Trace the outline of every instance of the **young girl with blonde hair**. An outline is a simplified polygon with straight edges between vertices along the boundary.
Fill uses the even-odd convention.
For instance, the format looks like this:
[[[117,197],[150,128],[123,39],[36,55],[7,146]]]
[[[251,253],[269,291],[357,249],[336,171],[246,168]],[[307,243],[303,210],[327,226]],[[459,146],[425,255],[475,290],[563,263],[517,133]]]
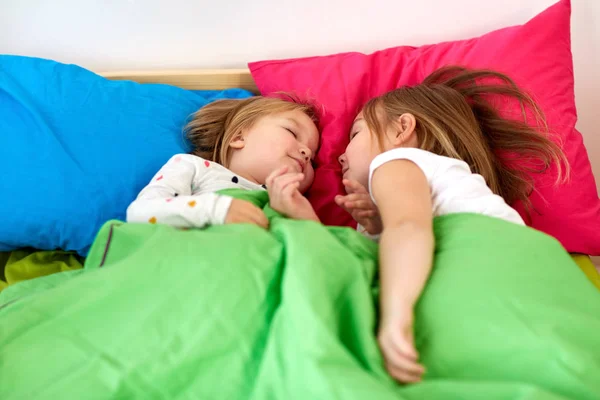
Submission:
[[[319,220],[307,199],[302,195],[310,186],[314,177],[313,160],[319,144],[319,133],[315,123],[316,118],[314,110],[307,105],[281,99],[257,96],[241,100],[222,100],[211,103],[197,111],[185,129],[193,149],[191,154],[175,154],[157,173],[127,209],[127,222],[160,223],[182,228],[231,223],[250,223],[266,228],[268,221],[262,210],[249,202],[215,193],[223,189],[268,190],[271,208],[291,218]]]
[[[397,89],[369,101],[355,119],[350,132],[350,142],[340,159],[347,196],[336,196],[336,203],[348,211],[367,234],[380,235],[381,316],[378,339],[388,372],[400,382],[418,382],[425,370],[419,363],[413,337],[413,309],[425,285],[432,266],[434,250],[433,217],[453,213],[477,213],[524,225],[522,218],[509,204],[520,201],[530,210],[529,196],[534,188],[530,173],[542,173],[552,165],[558,169],[558,181],[568,176],[568,163],[560,148],[544,134],[527,123],[528,110],[545,127],[543,115],[534,101],[507,76],[493,71],[468,69],[459,67],[445,67],[429,75],[422,84]],[[506,119],[499,111],[499,99],[520,103],[523,119]]]

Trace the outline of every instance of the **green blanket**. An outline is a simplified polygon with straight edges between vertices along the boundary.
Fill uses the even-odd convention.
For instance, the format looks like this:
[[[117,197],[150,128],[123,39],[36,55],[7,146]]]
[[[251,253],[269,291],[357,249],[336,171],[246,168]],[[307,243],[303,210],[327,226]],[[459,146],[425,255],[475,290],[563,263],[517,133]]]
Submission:
[[[427,371],[422,384],[399,386],[385,373],[374,335],[377,316],[377,246],[350,229],[282,219],[266,206],[272,224],[269,232],[250,225],[215,226],[204,230],[182,230],[160,225],[125,224],[114,220],[106,224],[98,235],[83,270],[64,272],[10,286],[0,293],[0,399],[14,399],[302,399],[510,399],[547,400],[600,398],[600,294],[555,240],[537,231],[483,216],[464,214],[451,215],[435,219],[436,251],[433,273],[416,311],[416,343]],[[264,205],[265,193],[234,193]]]

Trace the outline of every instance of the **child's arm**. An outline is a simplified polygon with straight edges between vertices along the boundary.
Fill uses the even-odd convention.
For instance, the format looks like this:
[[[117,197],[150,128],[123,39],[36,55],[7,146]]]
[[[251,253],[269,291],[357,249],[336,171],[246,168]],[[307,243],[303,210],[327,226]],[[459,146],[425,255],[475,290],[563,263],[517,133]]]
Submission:
[[[154,177],[151,182],[140,193],[137,198],[127,209],[127,222],[160,223],[178,227],[202,227],[208,225],[228,223],[253,223],[265,227],[269,224],[262,210],[247,202],[212,193],[205,193],[198,195],[192,195],[192,184],[200,182],[203,171],[203,160],[186,155],[177,155],[167,162]]]
[[[381,319],[378,339],[386,360],[386,365],[392,376],[403,382],[415,382],[419,380],[424,370],[417,362],[418,355],[414,347],[412,324],[414,306],[424,287],[432,266],[434,243],[432,220],[432,205],[430,189],[425,175],[417,165],[407,160],[393,160],[382,165],[373,172],[371,188],[382,218],[383,229],[380,241],[381,311]]]

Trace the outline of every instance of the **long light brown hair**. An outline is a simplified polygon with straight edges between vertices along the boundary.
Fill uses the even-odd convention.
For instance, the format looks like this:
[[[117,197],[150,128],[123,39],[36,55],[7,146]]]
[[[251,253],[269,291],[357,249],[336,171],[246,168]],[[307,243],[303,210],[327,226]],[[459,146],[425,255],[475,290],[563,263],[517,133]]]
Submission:
[[[512,79],[505,75],[491,70],[474,70],[456,66],[448,66],[433,72],[419,85],[399,88],[369,101],[363,108],[365,122],[376,138],[381,148],[384,131],[396,122],[403,113],[413,114],[416,120],[415,132],[421,149],[445,156],[463,160],[469,165],[472,171],[481,175],[493,192],[501,196],[510,204],[521,200],[528,214],[531,208],[529,197],[534,188],[531,173],[544,173],[553,163],[558,168],[557,184],[569,178],[569,164],[560,147],[550,139],[545,118],[540,108],[530,96],[518,87]],[[520,106],[518,119],[509,119],[500,114],[498,98],[510,101]],[[528,114],[535,119],[535,126],[528,124]]]
[[[284,98],[256,96],[245,99],[229,99],[219,100],[208,104],[192,114],[191,119],[184,129],[186,136],[193,148],[191,154],[216,162],[228,168],[230,159],[230,149],[229,145],[235,137],[251,127],[261,118],[270,115],[297,110],[304,113],[317,123],[317,117],[314,107],[308,103],[302,103],[293,96],[288,94],[279,94]]]

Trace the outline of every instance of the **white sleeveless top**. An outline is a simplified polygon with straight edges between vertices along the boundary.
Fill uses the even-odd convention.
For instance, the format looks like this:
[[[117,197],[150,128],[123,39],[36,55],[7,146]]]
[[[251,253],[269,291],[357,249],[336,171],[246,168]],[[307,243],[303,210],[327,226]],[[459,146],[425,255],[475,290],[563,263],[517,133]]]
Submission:
[[[475,213],[503,219],[521,225],[525,224],[519,213],[507,204],[502,197],[493,193],[481,175],[472,173],[468,165],[460,160],[434,154],[430,152],[415,148],[398,148],[380,154],[371,162],[369,176],[369,192],[374,202],[376,202],[372,195],[371,184],[373,172],[379,167],[392,160],[404,159],[412,161],[422,170],[428,182],[431,191],[433,210],[433,215],[438,216],[455,213]]]

